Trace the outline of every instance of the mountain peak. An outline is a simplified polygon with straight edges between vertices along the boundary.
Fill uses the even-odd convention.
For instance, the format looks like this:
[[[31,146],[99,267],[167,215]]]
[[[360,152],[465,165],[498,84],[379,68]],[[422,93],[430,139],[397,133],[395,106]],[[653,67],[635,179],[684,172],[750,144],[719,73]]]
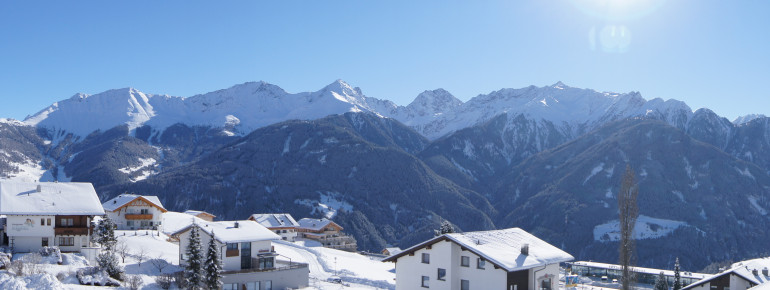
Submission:
[[[558,82],[551,86],[551,87],[555,88],[562,89],[566,87],[570,87],[566,85],[561,81],[556,81]]]
[[[463,102],[455,97],[447,91],[441,88],[433,90],[427,90],[419,94],[412,103],[407,106],[408,109],[415,110],[418,115],[423,116],[428,114],[433,115],[447,112],[463,104]]]

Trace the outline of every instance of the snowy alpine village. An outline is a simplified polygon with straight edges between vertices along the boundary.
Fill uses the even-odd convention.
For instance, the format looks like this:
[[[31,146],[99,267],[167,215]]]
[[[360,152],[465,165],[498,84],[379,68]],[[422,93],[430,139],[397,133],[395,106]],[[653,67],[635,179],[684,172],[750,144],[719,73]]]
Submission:
[[[304,0],[34,1],[0,1],[0,290],[139,289],[254,290],[770,290],[770,89],[770,1],[636,0],[422,0],[418,1]]]

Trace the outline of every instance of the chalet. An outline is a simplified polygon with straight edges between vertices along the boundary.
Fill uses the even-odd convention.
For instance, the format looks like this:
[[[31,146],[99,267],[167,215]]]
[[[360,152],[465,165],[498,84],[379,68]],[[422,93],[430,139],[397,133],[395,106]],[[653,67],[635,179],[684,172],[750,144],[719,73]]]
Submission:
[[[287,213],[280,213],[276,214],[254,214],[248,218],[250,220],[255,221],[265,227],[273,231],[277,234],[284,240],[292,242],[296,240],[297,234],[297,229],[299,225],[291,215]]]
[[[62,251],[75,252],[91,245],[89,237],[92,230],[91,222],[94,216],[104,215],[104,211],[92,184],[86,183],[37,182],[33,183],[5,181],[0,181],[0,215],[6,215],[4,226],[7,244],[14,252],[31,252],[47,246],[58,246]]]
[[[397,247],[387,247],[381,251],[382,254],[388,256],[394,255],[399,253],[403,251],[403,250]]]
[[[141,230],[160,229],[162,221],[162,214],[167,211],[163,206],[157,196],[146,196],[131,194],[122,194],[102,204],[107,216],[113,220],[119,230]]]
[[[357,251],[357,244],[355,239],[351,236],[346,235],[342,232],[343,228],[332,221],[324,218],[320,219],[303,218],[298,222],[300,226],[296,229],[304,238],[318,241],[325,247],[348,251]]]
[[[511,228],[500,230],[445,234],[431,239],[382,260],[396,263],[396,289],[420,289],[425,288],[466,290],[471,289],[544,290],[559,289],[559,264],[574,259],[571,255],[518,228]]]
[[[179,236],[179,245],[180,265],[186,265],[187,261],[186,251],[189,243],[191,231],[194,227],[200,235],[201,248],[207,252],[209,242],[213,238],[220,252],[223,270],[222,275],[223,289],[279,289],[308,287],[309,271],[307,264],[277,260],[278,255],[271,244],[275,240],[280,240],[279,236],[258,223],[248,220],[243,221],[196,222],[191,225],[182,229],[175,234]]]
[[[212,222],[213,220],[216,216],[210,213],[203,211],[192,210],[188,210],[183,213],[194,216],[206,221]]]
[[[770,286],[770,273],[768,269],[770,266],[770,257],[766,258],[762,258],[744,261],[733,264],[731,268],[716,274],[710,277],[694,283],[683,288],[683,290],[735,290],[758,289]]]
[[[573,274],[584,276],[591,276],[598,277],[607,276],[609,280],[616,279],[620,280],[622,276],[622,265],[602,263],[589,261],[577,261],[568,264]],[[670,270],[659,269],[640,267],[631,267],[630,270],[634,275],[635,284],[646,284],[651,287],[654,286],[661,272],[667,280],[668,285],[674,285],[675,272]],[[713,275],[684,271],[679,272],[681,285],[686,286],[704,279],[711,277]]]

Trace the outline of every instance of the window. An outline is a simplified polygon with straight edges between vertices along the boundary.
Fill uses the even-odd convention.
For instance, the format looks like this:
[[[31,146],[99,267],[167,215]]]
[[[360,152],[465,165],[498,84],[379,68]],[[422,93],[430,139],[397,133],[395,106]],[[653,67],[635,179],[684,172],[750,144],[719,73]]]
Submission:
[[[132,227],[134,226],[134,222],[130,220],[126,222],[128,227]]]
[[[274,268],[274,258],[272,257],[268,257],[270,258],[259,258],[258,260],[259,268],[262,269],[270,269]]]
[[[145,214],[143,215],[149,214],[149,209],[140,209],[140,214]]]
[[[478,258],[477,261],[477,269],[485,269],[485,267],[486,261],[484,259],[480,258]]]
[[[429,288],[429,277],[427,276],[422,276],[422,282],[421,286],[425,288]]]
[[[51,224],[51,218],[47,218],[46,221],[47,226],[50,226]]]
[[[65,218],[61,219],[61,226],[64,227],[70,227],[74,226],[74,220],[71,218]]]
[[[264,290],[272,290],[272,281],[270,280],[268,280],[263,282],[264,286]]]
[[[44,226],[45,225],[45,221],[44,218],[41,218],[41,226]]]
[[[551,279],[549,278],[545,279],[543,279],[541,283],[541,289],[544,290],[551,290]]]
[[[446,269],[440,268],[438,268],[437,275],[437,280],[445,281],[446,273]]]
[[[144,221],[144,220],[140,222],[142,228],[143,227],[147,227],[148,225],[148,221]]]
[[[469,284],[469,280],[461,280],[461,285],[460,289],[463,290],[469,290],[470,288]]]
[[[260,282],[248,282],[244,284],[245,286],[245,290],[260,290]]]
[[[470,260],[468,256],[461,256],[461,266],[464,267],[469,267],[470,263]]]
[[[59,246],[74,246],[74,237],[60,237],[59,240]]]
[[[238,248],[238,244],[236,243],[227,243],[226,246],[227,246],[227,250],[237,250]]]
[[[422,263],[427,264],[431,263],[430,262],[430,254],[426,253],[422,253]]]
[[[42,247],[47,247],[49,244],[48,245],[49,241],[47,237],[43,237],[42,240]]]
[[[238,284],[236,283],[231,283],[227,284],[223,284],[223,290],[238,290]]]

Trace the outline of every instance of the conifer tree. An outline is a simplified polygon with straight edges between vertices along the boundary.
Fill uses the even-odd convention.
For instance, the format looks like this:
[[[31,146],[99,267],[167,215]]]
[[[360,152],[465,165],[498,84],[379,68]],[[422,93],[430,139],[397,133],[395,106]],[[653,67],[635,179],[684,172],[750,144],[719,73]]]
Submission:
[[[193,225],[191,231],[186,251],[187,259],[187,264],[184,273],[190,289],[199,289],[203,279],[202,275],[203,265],[202,266],[203,258],[201,248],[200,239],[197,225]]]
[[[210,289],[220,289],[222,284],[221,279],[222,277],[221,272],[222,268],[219,259],[219,252],[213,237],[215,237],[212,230],[212,237],[210,240],[207,254],[207,258],[204,265],[205,278],[205,282],[206,286]]]
[[[680,273],[680,266],[678,256],[675,261],[674,272],[674,281],[673,290],[680,290],[682,287]]]
[[[96,236],[94,240],[105,248],[103,249],[109,252],[113,252],[117,243],[117,239],[114,232],[115,226],[114,222],[108,217],[104,217],[104,218],[100,220],[96,227],[95,232]]]
[[[657,278],[654,286],[654,290],[668,290],[668,286],[667,279],[662,271],[659,275]]]

